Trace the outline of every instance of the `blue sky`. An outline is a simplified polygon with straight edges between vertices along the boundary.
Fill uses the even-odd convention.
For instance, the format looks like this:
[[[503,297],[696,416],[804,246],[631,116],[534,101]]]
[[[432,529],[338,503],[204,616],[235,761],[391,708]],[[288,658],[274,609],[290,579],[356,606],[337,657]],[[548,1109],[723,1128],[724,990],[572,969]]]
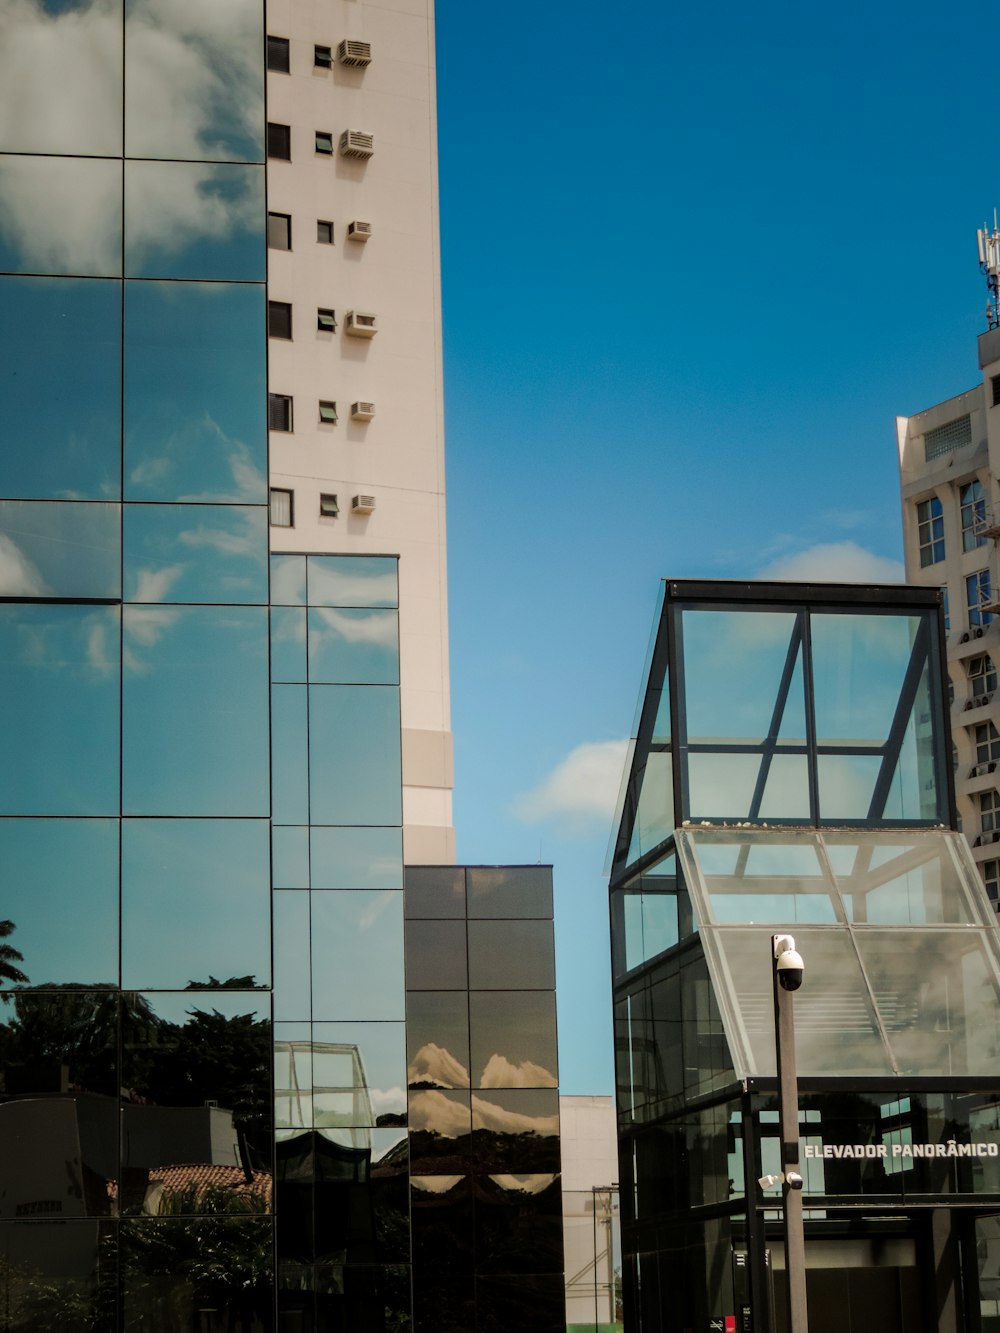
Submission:
[[[986,290],[977,268],[974,234],[1000,198],[991,149],[994,110],[984,12],[968,3],[811,6],[783,3],[669,7],[642,0],[614,14],[591,0],[552,0],[533,8],[437,0],[439,104],[453,700],[460,861],[555,863],[561,1073],[564,1092],[612,1091],[605,863],[621,740],[629,733],[661,576],[750,577],[769,569],[785,577],[892,577],[901,554],[894,420],[974,385]]]

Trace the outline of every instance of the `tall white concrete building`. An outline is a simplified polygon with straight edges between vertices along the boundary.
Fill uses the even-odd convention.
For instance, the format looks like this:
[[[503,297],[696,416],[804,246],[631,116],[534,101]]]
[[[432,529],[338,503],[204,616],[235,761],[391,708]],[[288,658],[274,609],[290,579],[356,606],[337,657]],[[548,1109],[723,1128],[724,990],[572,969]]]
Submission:
[[[398,556],[404,846],[406,864],[454,861],[445,548],[445,503],[433,0],[325,0],[271,0],[267,7],[268,362],[271,550]]]
[[[944,588],[955,785],[959,816],[992,901],[1000,908],[1000,696],[997,673],[1000,666],[1000,571],[998,564],[1000,491],[1000,329],[993,328],[977,339],[981,381],[965,392],[911,416],[897,417],[897,431],[907,580],[911,582]]]

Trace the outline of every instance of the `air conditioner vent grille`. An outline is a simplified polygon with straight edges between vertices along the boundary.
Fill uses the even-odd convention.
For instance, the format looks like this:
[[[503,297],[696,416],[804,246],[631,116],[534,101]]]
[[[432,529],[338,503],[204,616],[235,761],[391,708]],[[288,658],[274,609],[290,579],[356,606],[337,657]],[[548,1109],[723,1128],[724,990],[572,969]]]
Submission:
[[[337,53],[337,58],[340,63],[348,66],[363,67],[371,63],[372,57],[371,46],[369,42],[348,39],[344,39],[338,44]]]
[[[339,146],[341,155],[361,159],[369,159],[374,153],[374,138],[373,134],[351,129],[343,131],[340,137]]]

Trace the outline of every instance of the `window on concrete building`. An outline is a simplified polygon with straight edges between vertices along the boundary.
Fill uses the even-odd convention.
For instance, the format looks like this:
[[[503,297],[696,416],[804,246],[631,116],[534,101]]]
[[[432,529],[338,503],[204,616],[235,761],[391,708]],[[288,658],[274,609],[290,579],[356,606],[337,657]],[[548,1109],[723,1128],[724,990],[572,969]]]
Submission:
[[[283,160],[290,160],[291,156],[290,147],[290,126],[282,124],[267,122],[267,154],[268,158]]]
[[[987,893],[994,905],[1000,911],[1000,860],[992,859],[982,863],[981,870]]]
[[[268,333],[270,337],[292,339],[292,307],[291,303],[268,301]]]
[[[292,246],[291,239],[291,216],[274,212],[268,213],[267,224],[267,243],[269,247],[282,250],[291,250]]]
[[[980,826],[983,834],[1000,833],[1000,791],[993,789],[979,793],[978,797],[980,817]]]
[[[992,721],[975,726],[973,738],[976,752],[976,765],[985,765],[1000,760],[1000,735]]]
[[[950,609],[948,588],[945,585],[942,589],[943,595],[943,616],[945,633],[949,633],[951,628],[950,619]]]
[[[280,488],[270,488],[270,522],[272,526],[293,527],[294,502],[293,490]]]
[[[332,155],[333,151],[333,136],[331,132],[315,131],[315,149],[317,153]]]
[[[322,220],[317,220],[317,240],[319,243],[330,244],[334,244],[334,227],[332,221]]]
[[[290,46],[289,39],[267,35],[267,70],[274,72],[290,73]]]
[[[326,424],[336,424],[338,420],[336,402],[328,400],[321,400],[319,403],[319,421]]]
[[[269,393],[268,398],[268,426],[271,431],[291,432],[292,428],[292,397],[284,395]]]
[[[994,406],[1000,405],[1000,375],[995,375],[991,377],[991,405]]]
[[[336,331],[336,324],[335,313],[332,309],[320,308],[317,311],[317,329],[330,332]]]
[[[944,560],[945,554],[943,507],[938,496],[934,496],[917,504],[918,544],[921,568]]]
[[[960,494],[962,539],[964,552],[986,544],[987,539],[983,534],[986,524],[985,500],[982,483],[977,479],[961,487]]]
[[[332,67],[333,59],[332,49],[330,46],[318,45],[314,45],[314,65],[318,67],[323,67],[327,68]]]
[[[339,505],[337,495],[333,494],[320,494],[320,517],[336,517],[339,513]]]
[[[996,690],[998,681],[996,669],[989,654],[983,654],[969,659],[966,665],[969,681],[970,696],[975,697],[982,697],[991,695]]]
[[[927,462],[970,444],[972,440],[971,425],[971,416],[967,415],[926,432],[924,438],[925,456]]]
[[[985,569],[966,576],[966,597],[969,627],[988,626],[992,621],[992,612],[987,609],[991,604],[991,587],[989,570]]]

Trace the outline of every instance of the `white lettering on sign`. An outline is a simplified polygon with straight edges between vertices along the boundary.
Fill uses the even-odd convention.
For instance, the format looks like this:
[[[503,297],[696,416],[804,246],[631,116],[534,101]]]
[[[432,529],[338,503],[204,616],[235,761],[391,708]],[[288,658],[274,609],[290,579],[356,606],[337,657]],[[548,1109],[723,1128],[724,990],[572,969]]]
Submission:
[[[844,1144],[804,1144],[803,1149],[804,1159],[883,1159],[890,1155],[894,1158],[994,1158],[1000,1156],[1000,1146],[995,1142],[959,1142],[954,1139],[943,1143]]]

